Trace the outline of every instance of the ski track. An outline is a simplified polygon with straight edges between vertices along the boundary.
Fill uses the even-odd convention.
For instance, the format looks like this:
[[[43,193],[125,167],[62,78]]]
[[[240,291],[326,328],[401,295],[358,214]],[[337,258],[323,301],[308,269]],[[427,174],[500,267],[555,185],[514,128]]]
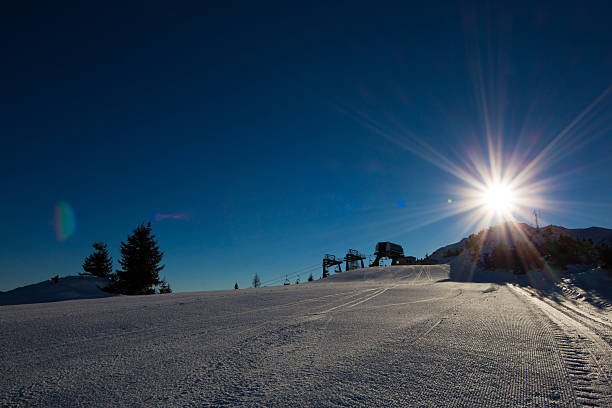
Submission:
[[[537,297],[534,292],[514,286],[509,286],[515,293],[526,301],[533,304],[547,316],[567,371],[569,375],[577,401],[582,406],[605,407],[612,406],[612,399],[610,391],[610,383],[612,364],[611,346],[603,334],[610,331],[610,326],[596,316],[590,316],[584,312],[563,304],[558,304],[547,299]],[[595,324],[601,324],[597,328]]]
[[[445,266],[401,266],[346,272],[323,281],[285,287],[190,294],[66,302],[0,308],[0,370],[0,406],[338,406],[480,406],[495,407],[538,406],[547,407],[610,406],[610,325],[604,318],[542,299],[520,287],[442,281],[449,273]]]

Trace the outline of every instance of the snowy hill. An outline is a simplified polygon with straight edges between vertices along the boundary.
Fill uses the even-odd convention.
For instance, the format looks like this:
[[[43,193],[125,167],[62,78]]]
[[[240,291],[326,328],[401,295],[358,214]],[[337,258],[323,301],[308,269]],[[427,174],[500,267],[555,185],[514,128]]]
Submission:
[[[567,302],[564,293],[575,299],[593,294],[568,283],[553,301],[539,296],[527,286],[456,282],[447,278],[448,265],[403,265],[352,270],[305,284],[218,291],[177,293],[166,296],[123,296],[119,298],[0,307],[0,372],[0,406],[90,406],[341,407],[531,407],[611,406],[609,379],[603,375],[612,371],[612,349],[606,339],[612,338],[612,315],[603,296],[598,304]]]
[[[336,283],[353,282],[397,282],[410,277],[426,275],[428,279],[439,280],[448,278],[449,267],[446,265],[427,266],[417,265],[411,266],[382,266],[361,268],[334,274],[325,279],[316,282]]]
[[[56,284],[50,280],[18,288],[5,292],[0,292],[0,305],[9,305],[61,301],[75,299],[85,299],[107,297],[116,295],[105,292],[99,289],[106,286],[111,282],[107,279],[90,276],[69,276],[60,278]]]
[[[432,253],[431,258],[440,263],[447,263],[451,265],[451,277],[461,280],[484,280],[499,279],[506,280],[513,272],[521,274],[543,269],[546,265],[566,269],[578,265],[593,267],[603,264],[598,251],[599,245],[612,243],[612,230],[598,227],[582,229],[571,229],[551,225],[537,229],[527,224],[507,222],[472,235],[456,243],[440,248]]]
[[[569,229],[559,226],[549,225],[540,229],[540,233],[544,236],[552,236],[556,237],[564,235],[577,239],[592,240],[594,245],[598,245],[603,243],[612,244],[612,229],[597,227],[593,227],[582,229]],[[453,252],[458,249],[462,249],[469,238],[463,238],[461,241],[442,247],[432,253],[431,257],[437,260],[442,260],[447,257],[443,256],[449,251]],[[531,237],[536,235],[536,229],[528,224],[522,223],[507,223],[497,227],[502,227],[505,225],[520,229],[524,232],[526,236]]]

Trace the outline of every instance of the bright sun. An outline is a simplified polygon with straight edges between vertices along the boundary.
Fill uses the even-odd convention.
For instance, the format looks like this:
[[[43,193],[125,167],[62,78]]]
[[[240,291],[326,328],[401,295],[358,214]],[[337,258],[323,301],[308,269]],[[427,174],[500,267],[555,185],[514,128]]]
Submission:
[[[509,214],[513,206],[515,199],[515,195],[511,188],[504,184],[498,183],[489,186],[483,193],[483,204],[492,212],[496,214]]]

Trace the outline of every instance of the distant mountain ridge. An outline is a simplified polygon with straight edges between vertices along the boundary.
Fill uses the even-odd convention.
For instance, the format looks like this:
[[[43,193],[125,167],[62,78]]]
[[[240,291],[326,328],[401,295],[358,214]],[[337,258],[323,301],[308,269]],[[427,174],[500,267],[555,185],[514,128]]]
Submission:
[[[612,243],[612,229],[609,229],[601,227],[591,227],[584,229],[566,229],[562,227],[554,227],[565,230],[565,232],[571,235],[575,238],[584,239],[592,239],[595,245],[598,245],[602,243],[606,243],[608,244]]]

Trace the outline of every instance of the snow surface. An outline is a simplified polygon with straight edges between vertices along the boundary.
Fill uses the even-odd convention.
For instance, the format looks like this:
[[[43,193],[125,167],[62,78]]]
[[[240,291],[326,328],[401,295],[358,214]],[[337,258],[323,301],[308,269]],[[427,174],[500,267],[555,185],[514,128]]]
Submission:
[[[100,289],[111,284],[110,280],[92,276],[69,276],[60,278],[56,284],[50,280],[18,288],[5,292],[0,292],[0,305],[10,305],[31,303],[50,302],[74,299],[85,299],[115,296]]]
[[[510,284],[456,282],[449,280],[449,266],[394,266],[344,272],[324,280],[298,285],[238,290],[80,300],[0,307],[0,406],[395,406],[428,407],[439,406],[542,407],[611,406],[611,351],[612,327],[609,314],[585,310],[578,304],[543,298],[529,288]]]

